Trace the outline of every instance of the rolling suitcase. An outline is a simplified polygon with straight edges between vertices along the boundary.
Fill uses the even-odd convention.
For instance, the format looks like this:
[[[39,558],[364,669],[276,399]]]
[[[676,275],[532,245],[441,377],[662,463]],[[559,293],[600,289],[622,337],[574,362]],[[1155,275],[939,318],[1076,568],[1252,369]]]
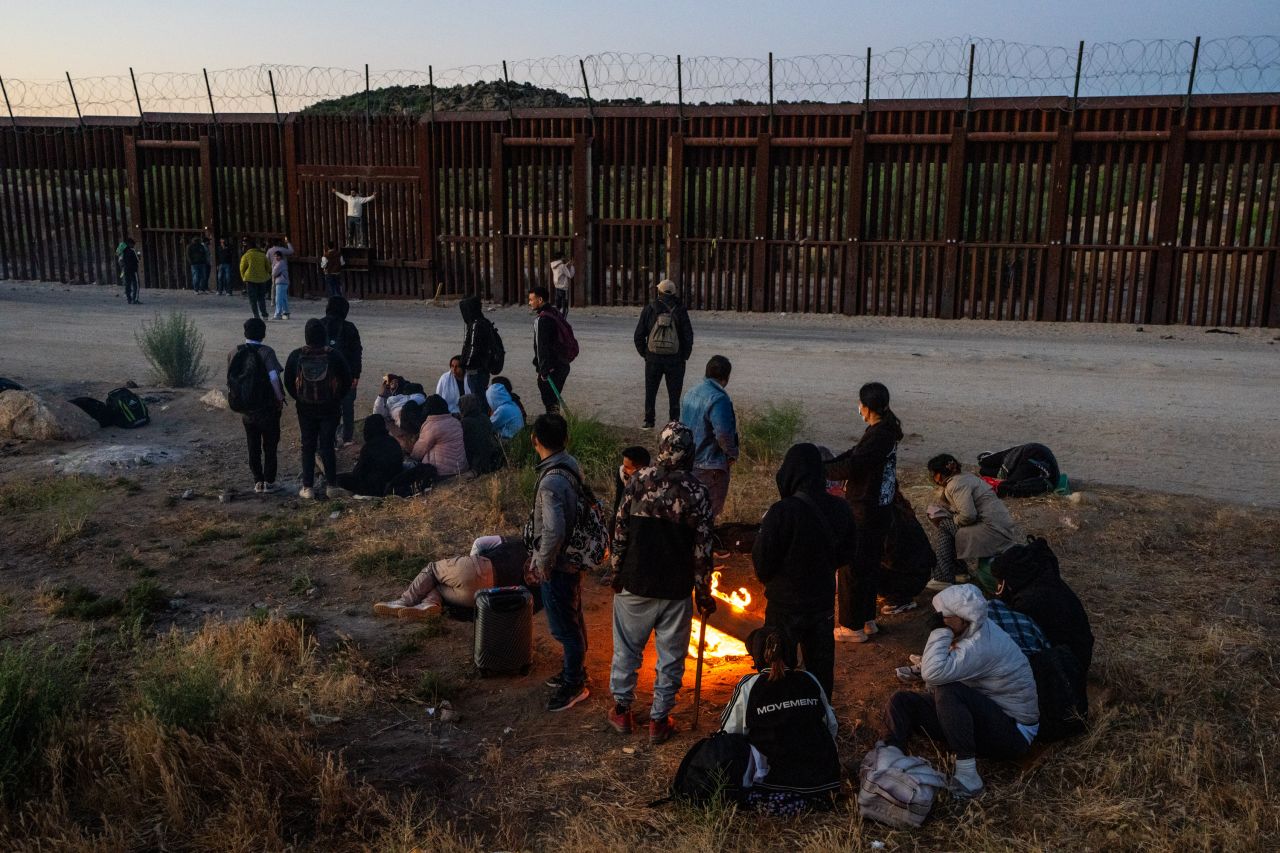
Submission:
[[[476,605],[474,651],[474,662],[481,675],[517,673],[525,676],[531,670],[533,649],[532,630],[533,599],[530,591],[521,585],[483,589],[477,592],[475,598]]]

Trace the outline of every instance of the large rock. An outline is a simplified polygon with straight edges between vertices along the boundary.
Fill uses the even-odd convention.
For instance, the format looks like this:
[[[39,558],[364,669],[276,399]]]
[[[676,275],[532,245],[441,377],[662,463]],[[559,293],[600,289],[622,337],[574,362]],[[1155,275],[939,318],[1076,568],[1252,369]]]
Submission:
[[[33,440],[54,440],[71,441],[83,439],[99,431],[99,424],[81,409],[69,403],[58,400],[47,399],[29,391],[8,391],[0,394],[0,437]]]
[[[199,402],[212,408],[225,410],[229,410],[229,403],[226,394],[223,390],[214,388],[200,397]]]

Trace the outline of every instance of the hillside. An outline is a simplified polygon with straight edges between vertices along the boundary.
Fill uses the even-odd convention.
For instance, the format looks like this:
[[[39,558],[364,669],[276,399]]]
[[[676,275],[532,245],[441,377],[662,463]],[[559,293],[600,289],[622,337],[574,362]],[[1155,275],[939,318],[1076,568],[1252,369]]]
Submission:
[[[572,96],[556,90],[543,88],[527,83],[481,82],[448,87],[440,87],[435,90],[435,110],[440,111],[472,111],[505,109],[509,107],[586,107],[588,103],[586,97]],[[431,91],[425,86],[394,86],[369,91],[368,108],[373,115],[419,115],[431,110]],[[365,112],[367,95],[359,93],[319,102],[301,111],[306,114],[340,115]],[[599,105],[642,105],[646,103],[642,98],[595,101]]]

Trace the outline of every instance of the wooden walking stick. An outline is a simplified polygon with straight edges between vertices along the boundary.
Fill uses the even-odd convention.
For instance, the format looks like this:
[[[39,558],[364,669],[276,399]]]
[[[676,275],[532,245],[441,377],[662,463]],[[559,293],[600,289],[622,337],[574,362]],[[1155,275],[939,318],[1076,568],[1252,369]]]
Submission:
[[[704,658],[707,614],[700,612],[700,624],[698,644],[698,650],[695,675],[695,686],[692,727],[695,731],[698,727],[700,708],[700,697],[702,673]]]

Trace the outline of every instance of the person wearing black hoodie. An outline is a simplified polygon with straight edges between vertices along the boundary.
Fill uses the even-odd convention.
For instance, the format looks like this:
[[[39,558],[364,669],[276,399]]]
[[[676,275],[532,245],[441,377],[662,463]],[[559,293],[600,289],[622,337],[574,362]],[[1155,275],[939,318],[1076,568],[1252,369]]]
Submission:
[[[338,475],[338,485],[357,495],[380,497],[384,495],[390,482],[403,471],[404,453],[398,442],[388,433],[385,419],[380,415],[370,415],[363,420],[363,441],[358,459],[352,471]]]
[[[654,427],[658,386],[665,379],[667,388],[669,408],[668,420],[675,421],[680,418],[680,402],[686,365],[692,350],[694,335],[687,311],[679,297],[677,286],[670,280],[665,279],[657,285],[658,297],[643,309],[634,333],[634,344],[638,353],[645,361],[644,429],[649,429]]]
[[[863,384],[859,391],[859,414],[868,425],[862,437],[854,447],[824,465],[826,480],[846,481],[846,497],[857,524],[857,543],[852,564],[841,569],[838,576],[839,608],[836,638],[844,642],[865,643],[879,630],[876,624],[876,574],[879,568],[886,538],[892,524],[892,505],[897,489],[896,465],[898,444],[904,435],[901,423],[890,407],[890,393],[881,382]]]
[[[775,478],[780,498],[765,514],[751,552],[756,575],[763,584],[766,602],[765,626],[779,628],[793,658],[796,645],[803,649],[804,664],[830,698],[833,687],[836,572],[854,559],[856,543],[856,523],[848,503],[827,493],[820,451],[814,444],[803,443],[790,447]]]
[[[997,597],[1012,609],[1031,617],[1043,631],[1050,644],[1069,648],[1086,674],[1091,664],[1095,640],[1085,608],[1077,595],[1061,577],[1058,560],[1043,537],[1035,537],[1026,544],[1012,546],[993,559],[991,570],[997,581]]]
[[[477,394],[483,395],[489,384],[496,344],[495,328],[492,322],[484,317],[482,303],[479,296],[469,296],[459,301],[459,309],[466,326],[464,341],[461,356],[461,361],[468,386]]]
[[[342,354],[328,345],[324,322],[314,318],[307,321],[304,331],[305,346],[295,350],[288,357],[285,369],[285,391],[295,399],[301,442],[302,487],[298,495],[304,499],[324,496],[324,490],[313,489],[316,454],[320,455],[330,496],[338,497],[345,493],[337,484],[336,454],[334,444],[342,403],[351,385],[350,370]]]
[[[463,428],[464,444],[469,467],[478,474],[489,474],[505,466],[505,455],[482,404],[482,398],[473,394],[466,394],[459,399],[460,420]]]
[[[354,430],[354,409],[359,380],[362,370],[362,355],[363,349],[357,326],[346,319],[350,308],[349,301],[339,295],[329,298],[326,307],[326,315],[323,321],[328,346],[339,352],[347,362],[351,377],[350,388],[343,398],[341,408],[341,447],[353,444]]]

